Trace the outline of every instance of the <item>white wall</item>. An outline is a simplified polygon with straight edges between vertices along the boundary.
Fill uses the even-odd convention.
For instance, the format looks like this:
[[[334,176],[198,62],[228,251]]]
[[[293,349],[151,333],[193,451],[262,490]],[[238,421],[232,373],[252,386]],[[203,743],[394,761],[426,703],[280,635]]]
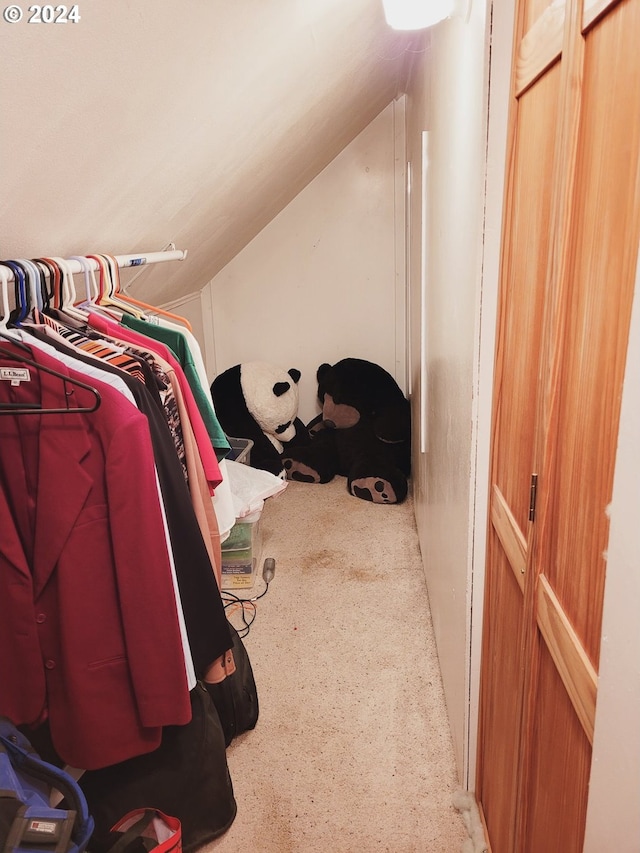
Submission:
[[[212,280],[203,299],[211,302],[216,372],[220,372],[237,363],[261,358],[287,368],[301,369],[299,417],[306,423],[316,414],[316,370],[320,364],[351,356],[378,362],[402,383],[404,362],[404,307],[397,299],[395,249],[396,113],[399,107],[393,102]]]
[[[416,514],[449,717],[460,780],[464,778],[467,735],[470,601],[472,558],[473,485],[475,481],[474,384],[478,351],[478,317],[481,276],[487,105],[485,70],[486,19],[484,2],[472,2],[468,20],[459,17],[439,23],[430,33],[430,45],[421,68],[417,68],[408,97],[409,155],[412,165],[412,206],[411,285],[413,317],[411,326],[412,382],[414,397],[414,459],[418,461],[415,484]],[[423,229],[421,203],[422,169],[421,134],[428,130],[428,167],[423,251],[420,244]],[[419,453],[420,414],[426,418],[426,447]],[[426,300],[424,330],[420,326],[421,282]],[[426,370],[425,400],[420,397],[420,372]]]

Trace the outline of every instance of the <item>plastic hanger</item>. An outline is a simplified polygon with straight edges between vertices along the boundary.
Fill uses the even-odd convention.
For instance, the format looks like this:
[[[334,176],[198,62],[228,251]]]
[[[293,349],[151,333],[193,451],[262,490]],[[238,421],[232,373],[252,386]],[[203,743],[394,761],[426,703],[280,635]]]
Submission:
[[[61,271],[54,258],[44,257],[37,260],[41,261],[47,265],[51,271],[52,275],[51,283],[52,288],[50,296],[53,300],[53,307],[58,309],[60,308],[61,294]]]
[[[95,260],[98,264],[99,269],[98,288],[97,296],[95,300],[85,305],[85,308],[101,313],[118,322],[120,321],[122,312],[119,308],[119,313],[113,310],[109,305],[106,293],[110,283],[108,279],[108,273],[106,261],[99,255],[86,255],[87,259]]]
[[[71,256],[71,260],[77,260],[82,267],[83,271],[85,286],[85,297],[84,301],[80,300],[77,304],[77,308],[81,309],[89,303],[98,299],[98,287],[93,268],[86,257],[80,256]]]
[[[24,295],[27,314],[37,305],[35,282],[33,278],[33,272],[28,267],[27,263],[22,259],[13,259],[11,263],[18,267],[21,270],[24,277]]]
[[[49,282],[52,278],[53,274],[50,266],[41,259],[35,259],[33,261],[40,272],[40,286],[42,301],[42,310],[44,314],[49,310],[51,297],[52,299],[53,289],[49,290]]]
[[[30,259],[16,259],[16,263],[22,268],[25,274],[28,288],[29,309],[34,315],[34,320],[39,321],[39,313],[43,307],[43,301],[41,287],[41,271]]]
[[[191,325],[187,319],[181,316],[141,301],[120,290],[120,278],[118,274],[116,286],[116,293],[118,299],[139,307],[145,312],[153,314],[159,314],[168,318],[175,320],[183,325],[191,332],[193,331]]]
[[[115,259],[109,255],[100,256],[105,260],[107,266],[109,285],[109,304],[112,304],[121,310],[134,316],[138,319],[145,319],[142,311],[127,303],[123,302],[120,298],[120,283],[119,268]]]
[[[98,297],[95,303],[101,307],[108,307],[117,309],[120,313],[118,319],[123,309],[112,302],[111,297],[112,283],[109,266],[107,260],[101,255],[87,255],[87,258],[94,260],[99,264],[99,278]],[[115,316],[112,312],[108,312],[111,316]]]
[[[86,321],[86,314],[74,306],[77,298],[73,276],[68,262],[62,258],[55,257],[51,259],[58,265],[62,276],[60,289],[61,295],[60,310],[71,317],[84,322]]]
[[[44,305],[43,310],[46,314],[51,307],[55,307],[56,292],[59,287],[60,272],[57,266],[48,258],[36,258],[35,261],[43,270],[45,285],[44,283],[43,303]]]
[[[0,264],[0,279],[1,287],[2,309],[2,317],[0,320],[0,329],[6,329],[9,321],[10,311],[8,297],[8,277],[7,268],[3,265]]]
[[[6,260],[1,263],[13,270],[14,276],[15,300],[16,306],[14,316],[9,320],[18,326],[25,318],[28,312],[28,301],[26,291],[25,275],[21,267],[12,260]]]

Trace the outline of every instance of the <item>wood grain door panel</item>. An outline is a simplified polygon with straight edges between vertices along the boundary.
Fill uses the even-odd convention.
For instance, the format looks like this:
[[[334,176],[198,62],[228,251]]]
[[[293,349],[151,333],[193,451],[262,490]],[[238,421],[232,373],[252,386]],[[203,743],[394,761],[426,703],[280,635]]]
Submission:
[[[583,644],[545,575],[541,574],[538,579],[536,608],[537,626],[555,665],[571,704],[588,740],[592,745],[595,723],[595,712],[597,693],[597,673],[588,656]]]
[[[521,723],[523,677],[522,618],[522,591],[495,531],[490,537],[486,564],[492,579],[485,593],[491,597],[490,612],[501,615],[488,624],[483,639],[483,699],[480,711],[481,750],[491,763],[492,771],[481,779],[481,798],[493,846],[496,851],[513,849],[519,768],[519,752],[518,745]]]
[[[598,664],[608,525],[606,508],[611,499],[620,403],[636,265],[638,224],[638,152],[640,148],[640,59],[637,35],[640,31],[640,4],[625,2],[617,5],[587,34],[575,188],[574,221],[566,283],[566,320],[556,418],[550,426],[559,450],[554,470],[548,473],[553,505],[541,553],[545,573],[594,664]]]
[[[532,742],[532,762],[529,772],[526,831],[514,850],[520,853],[581,853],[583,844],[589,774],[591,759],[591,748],[561,682],[554,662],[546,649],[544,642],[540,642],[536,678],[539,690],[536,715],[531,729],[525,734]],[[492,853],[501,853],[498,847]]]
[[[520,42],[516,58],[515,94],[519,98],[528,87],[540,77],[561,56],[565,21],[566,7],[565,0],[557,0],[540,10],[534,7],[526,10],[530,15],[533,11],[535,16]]]
[[[552,199],[553,144],[557,120],[553,105],[557,101],[558,73],[553,69],[520,99],[518,109],[518,127],[513,142],[512,167],[512,193],[509,206],[512,211],[512,228],[504,249],[503,270],[503,302],[498,331],[497,362],[500,366],[497,378],[497,406],[494,416],[494,433],[498,438],[493,459],[493,481],[497,484],[521,531],[526,532],[529,510],[529,487],[534,461],[542,325],[550,234],[549,223]]]
[[[607,506],[611,498],[621,396],[640,228],[640,0],[559,0],[550,4],[534,0],[520,0],[512,74],[512,103],[496,353],[492,439],[490,532],[488,539],[480,709],[477,792],[494,853],[578,853],[582,849],[597,695],[597,675],[608,534]],[[531,515],[530,475],[537,474],[537,505]]]
[[[512,126],[509,161],[510,180],[506,205],[512,226],[505,234],[503,246],[501,300],[497,339],[492,469],[491,520],[487,558],[485,608],[490,617],[485,620],[479,737],[480,751],[491,764],[491,772],[478,776],[478,792],[495,852],[515,850],[520,767],[520,738],[522,722],[525,665],[524,598],[526,568],[529,560],[530,508],[530,485],[536,450],[536,418],[540,403],[539,379],[547,265],[551,238],[550,221],[553,199],[552,176],[560,76],[558,68],[554,67],[526,88],[517,101],[517,120]],[[529,21],[529,29],[546,31]],[[540,5],[539,14],[544,15],[546,6]]]

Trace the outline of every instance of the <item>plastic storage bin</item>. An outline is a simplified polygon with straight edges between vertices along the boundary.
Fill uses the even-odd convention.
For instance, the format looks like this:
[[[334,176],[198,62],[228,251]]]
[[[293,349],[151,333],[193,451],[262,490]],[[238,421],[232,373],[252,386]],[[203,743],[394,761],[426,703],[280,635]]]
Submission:
[[[222,545],[222,589],[249,589],[253,587],[256,578],[258,564],[261,554],[261,542],[259,526],[259,515],[254,515],[241,520],[237,520],[230,532],[229,536]]]
[[[237,520],[221,547],[222,551],[222,589],[249,589],[253,587],[257,573],[257,568],[261,555],[261,542],[259,526],[260,512]],[[231,448],[228,459],[245,464],[250,464],[250,453],[254,442],[250,440],[227,437]]]
[[[226,436],[231,449],[227,457],[229,460],[245,464],[250,464],[250,454],[254,443],[251,439],[234,438]]]

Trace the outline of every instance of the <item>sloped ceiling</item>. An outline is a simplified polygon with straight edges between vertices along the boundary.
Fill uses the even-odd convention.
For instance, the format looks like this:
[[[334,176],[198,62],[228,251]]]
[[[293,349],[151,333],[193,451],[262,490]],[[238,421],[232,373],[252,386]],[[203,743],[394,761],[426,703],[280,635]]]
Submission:
[[[415,37],[388,29],[378,0],[78,0],[78,23],[28,23],[28,5],[21,2],[24,18],[17,24],[2,22],[0,98],[2,112],[0,178],[0,255],[5,258],[109,252],[113,254],[160,250],[170,241],[189,252],[186,261],[147,268],[134,284],[132,293],[159,304],[201,289],[242,248],[402,90],[404,73],[417,45]]]

